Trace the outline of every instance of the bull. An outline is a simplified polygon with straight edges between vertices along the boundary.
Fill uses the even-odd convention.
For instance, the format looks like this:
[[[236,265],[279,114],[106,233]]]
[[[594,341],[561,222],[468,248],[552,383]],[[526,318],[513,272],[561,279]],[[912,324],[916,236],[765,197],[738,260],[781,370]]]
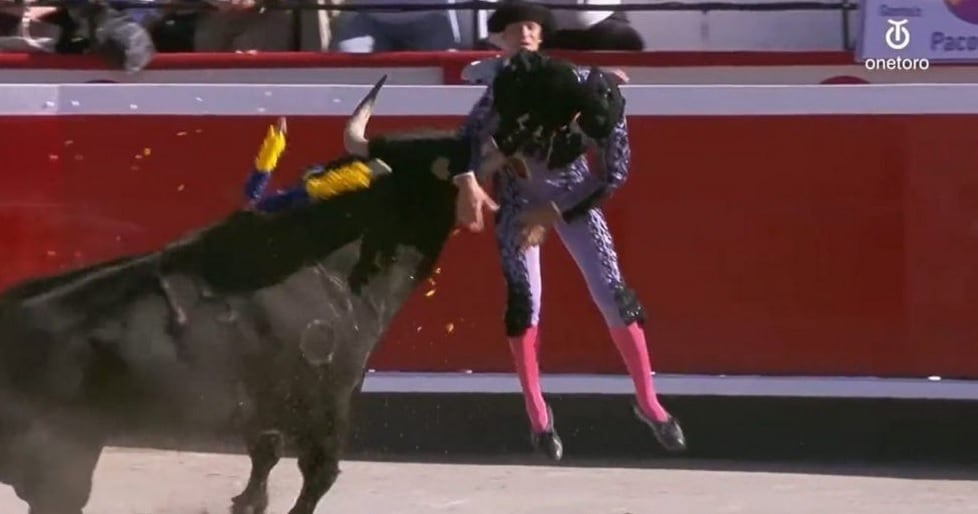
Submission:
[[[231,500],[231,512],[262,514],[268,504],[267,479],[289,442],[295,447],[303,485],[289,514],[310,514],[338,477],[340,456],[349,427],[351,402],[362,385],[368,358],[398,309],[431,271],[453,229],[455,189],[448,177],[468,164],[471,145],[453,132],[406,133],[366,138],[364,133],[383,78],[359,104],[346,127],[345,148],[354,156],[385,163],[390,172],[373,177],[368,186],[280,213],[266,214],[244,209],[153,252],[104,262],[60,275],[23,282],[0,295],[0,481],[12,486],[34,514],[80,514],[89,499],[93,473],[102,450],[112,437],[134,431],[235,431],[242,436],[252,465],[246,488]]]

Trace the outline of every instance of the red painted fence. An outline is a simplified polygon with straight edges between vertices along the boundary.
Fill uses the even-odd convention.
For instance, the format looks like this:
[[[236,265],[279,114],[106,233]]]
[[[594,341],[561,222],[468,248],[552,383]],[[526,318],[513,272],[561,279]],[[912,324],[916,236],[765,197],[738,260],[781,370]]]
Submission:
[[[649,332],[657,370],[669,373],[912,376],[978,377],[978,118],[973,114],[853,114],[820,116],[751,114],[758,107],[738,103],[739,115],[656,115],[658,90],[651,88],[629,104],[634,161],[630,181],[606,208],[627,279],[638,292],[651,317]],[[5,164],[0,199],[0,284],[157,246],[195,227],[213,221],[238,206],[242,180],[272,114],[226,116],[136,115],[9,116],[0,117],[0,156]],[[460,233],[451,240],[432,285],[420,291],[398,317],[371,365],[379,370],[511,370],[502,329],[502,283],[492,235]],[[544,245],[544,367],[549,372],[618,373],[622,367],[570,258],[553,239]],[[341,116],[290,117],[290,146],[276,180],[292,180],[301,166],[340,153]],[[418,126],[456,126],[459,116],[379,116],[371,132]],[[115,86],[96,86],[115,96]]]

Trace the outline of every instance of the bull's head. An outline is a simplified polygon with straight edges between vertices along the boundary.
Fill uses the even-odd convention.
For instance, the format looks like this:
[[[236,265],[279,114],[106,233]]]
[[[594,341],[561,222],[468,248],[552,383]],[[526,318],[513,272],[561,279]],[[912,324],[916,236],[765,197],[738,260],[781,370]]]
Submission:
[[[416,176],[423,171],[442,181],[448,181],[451,176],[467,170],[472,150],[470,141],[460,137],[456,131],[437,131],[427,130],[398,134],[384,134],[370,138],[366,138],[366,130],[378,95],[387,78],[385,74],[360,102],[347,122],[343,140],[347,152],[365,159],[382,161],[396,174]],[[483,157],[480,169],[475,171],[481,178],[486,178],[505,164],[506,158],[494,144],[490,143],[482,149]]]

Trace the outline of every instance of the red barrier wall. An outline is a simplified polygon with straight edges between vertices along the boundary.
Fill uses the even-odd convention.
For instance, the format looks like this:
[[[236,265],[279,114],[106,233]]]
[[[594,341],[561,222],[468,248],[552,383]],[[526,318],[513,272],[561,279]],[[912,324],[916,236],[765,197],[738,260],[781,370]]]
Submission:
[[[978,377],[974,346],[978,338],[978,172],[978,119],[966,116],[920,116],[728,117],[630,117],[634,156],[631,180],[607,208],[627,279],[638,291],[651,317],[649,333],[656,367],[661,372],[854,375],[930,375]],[[215,220],[238,205],[241,184],[267,122],[265,117],[104,116],[44,117],[0,117],[0,153],[6,169],[0,195],[0,287],[18,279],[129,252],[149,250],[194,227]],[[492,236],[461,233],[450,241],[429,298],[421,290],[399,316],[372,363],[377,369],[510,371],[502,329],[502,285]],[[551,240],[544,245],[544,368],[553,372],[619,372],[622,368],[575,267],[558,242]],[[298,167],[341,151],[336,137],[343,121],[338,118],[290,118],[290,148],[281,163],[279,181],[292,180]],[[373,122],[372,132],[419,125],[418,119],[382,117]],[[458,118],[424,119],[428,125],[457,126]]]

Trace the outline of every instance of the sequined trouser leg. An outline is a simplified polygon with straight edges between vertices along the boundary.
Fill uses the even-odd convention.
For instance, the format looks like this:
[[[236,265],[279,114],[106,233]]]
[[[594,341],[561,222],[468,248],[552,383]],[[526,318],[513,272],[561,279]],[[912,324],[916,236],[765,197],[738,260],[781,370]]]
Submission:
[[[585,215],[569,223],[558,223],[555,227],[556,233],[573,258],[585,280],[591,296],[609,328],[622,327],[637,322],[644,323],[644,313],[634,293],[626,287],[622,278],[612,238],[602,212],[598,209],[593,209]],[[526,203],[514,181],[500,181],[501,205],[496,222],[497,243],[507,288],[507,301],[505,319],[507,337],[522,335],[529,327],[538,325],[542,294],[539,246],[524,251],[519,248],[519,215]]]

